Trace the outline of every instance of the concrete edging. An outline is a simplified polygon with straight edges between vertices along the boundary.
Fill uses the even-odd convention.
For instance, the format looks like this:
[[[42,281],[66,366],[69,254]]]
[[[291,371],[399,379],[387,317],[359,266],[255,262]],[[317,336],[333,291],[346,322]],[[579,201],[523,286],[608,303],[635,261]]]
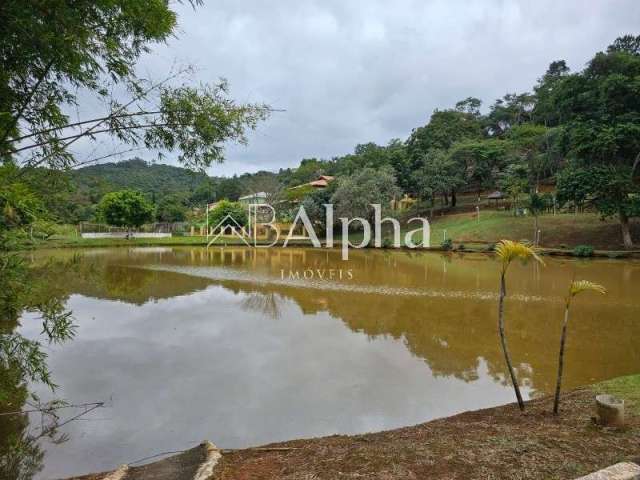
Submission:
[[[630,462],[620,462],[622,463],[615,464],[609,467],[576,479],[577,480],[640,480],[640,465]]]

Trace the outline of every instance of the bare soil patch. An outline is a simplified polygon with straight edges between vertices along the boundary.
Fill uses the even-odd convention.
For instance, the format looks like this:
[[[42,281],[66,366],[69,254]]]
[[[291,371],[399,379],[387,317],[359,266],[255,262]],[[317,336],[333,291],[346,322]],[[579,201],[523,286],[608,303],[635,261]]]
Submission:
[[[225,453],[214,474],[216,480],[306,479],[310,480],[333,479],[571,479],[621,461],[638,459],[640,455],[640,417],[631,414],[625,430],[604,429],[593,422],[595,390],[584,388],[565,394],[558,418],[551,414],[551,399],[545,398],[530,401],[523,415],[514,404],[466,413],[418,425],[389,431],[353,436],[333,436],[272,444],[267,447],[288,447],[292,450],[241,450]]]

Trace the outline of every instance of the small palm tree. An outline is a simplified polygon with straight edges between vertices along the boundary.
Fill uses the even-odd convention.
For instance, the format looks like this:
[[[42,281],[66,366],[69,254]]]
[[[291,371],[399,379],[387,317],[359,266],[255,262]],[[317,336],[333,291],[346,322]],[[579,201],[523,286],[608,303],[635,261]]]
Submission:
[[[562,327],[560,346],[558,365],[558,372],[555,392],[553,413],[557,415],[559,411],[559,407],[560,395],[564,361],[564,350],[565,346],[570,307],[573,297],[584,291],[594,291],[602,294],[606,294],[606,289],[601,285],[585,280],[581,280],[579,281],[573,281],[570,286],[568,295],[565,299],[565,310],[564,319]]]
[[[523,244],[507,240],[502,240],[496,247],[496,253],[502,264],[500,283],[499,310],[498,311],[498,328],[502,349],[514,389],[520,410],[524,411],[524,404],[517,379],[513,367],[505,336],[504,307],[504,300],[507,294],[505,277],[509,266],[513,260],[518,259],[525,263],[532,259],[544,265],[544,263],[535,250]]]

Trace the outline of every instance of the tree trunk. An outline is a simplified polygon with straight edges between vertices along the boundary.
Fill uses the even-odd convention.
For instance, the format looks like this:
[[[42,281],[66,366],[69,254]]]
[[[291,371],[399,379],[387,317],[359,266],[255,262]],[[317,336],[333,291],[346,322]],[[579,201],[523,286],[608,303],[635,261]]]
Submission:
[[[499,303],[499,313],[498,323],[499,333],[502,349],[509,372],[520,410],[524,411],[525,406],[521,395],[519,385],[513,368],[509,351],[506,342],[504,322],[504,299],[506,295],[505,275],[503,271],[501,277]]]
[[[443,192],[444,205],[447,206],[449,205],[449,198],[447,192],[445,192],[447,191]]]
[[[456,206],[457,200],[456,193],[454,189],[451,189],[451,206],[454,207]]]
[[[534,246],[538,246],[538,216],[536,213],[534,216],[534,238],[533,236],[534,242]]]
[[[569,306],[567,303],[565,310],[564,320],[563,323],[561,337],[560,348],[558,362],[558,371],[557,378],[554,401],[553,413],[557,415],[559,411],[559,407],[561,387],[562,376],[563,372],[564,358],[564,353],[566,338],[569,314]]]
[[[624,211],[619,211],[619,216],[624,246],[627,249],[633,248],[633,243],[630,231],[629,222],[628,217]]]

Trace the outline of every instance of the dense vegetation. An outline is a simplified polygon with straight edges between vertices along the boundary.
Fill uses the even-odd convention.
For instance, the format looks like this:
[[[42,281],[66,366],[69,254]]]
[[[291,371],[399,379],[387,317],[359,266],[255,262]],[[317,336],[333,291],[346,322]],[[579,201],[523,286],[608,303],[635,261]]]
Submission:
[[[287,200],[305,200],[305,206],[316,213],[315,218],[321,223],[321,204],[329,200],[340,201],[340,195],[333,198],[334,190],[379,182],[380,178],[393,178],[382,189],[396,195],[406,193],[421,200],[421,208],[432,208],[438,205],[456,207],[460,193],[477,194],[500,189],[513,208],[527,208],[535,217],[553,207],[581,211],[588,209],[619,220],[624,246],[632,246],[629,219],[640,215],[640,192],[637,182],[637,165],[640,160],[640,37],[628,35],[616,40],[606,51],[597,53],[580,72],[571,73],[564,60],[553,61],[530,92],[507,94],[490,105],[483,114],[481,99],[468,97],[451,108],[434,111],[425,125],[416,127],[405,140],[394,139],[384,146],[369,143],[356,146],[353,153],[330,159],[306,158],[295,168],[282,169],[276,173],[264,171],[227,178],[217,178],[172,166],[149,164],[136,159],[116,164],[111,163],[81,168],[71,172],[66,200],[60,188],[47,202],[59,221],[71,222],[94,219],[95,205],[106,192],[124,189],[135,189],[143,192],[156,207],[156,219],[166,221],[182,220],[189,208],[222,199],[237,200],[239,196],[263,191],[274,198],[284,192]],[[286,190],[316,179],[321,173],[339,178],[331,194],[311,194],[313,189]],[[361,215],[363,210],[351,201],[338,206],[346,214]],[[377,203],[386,203],[388,195]]]

